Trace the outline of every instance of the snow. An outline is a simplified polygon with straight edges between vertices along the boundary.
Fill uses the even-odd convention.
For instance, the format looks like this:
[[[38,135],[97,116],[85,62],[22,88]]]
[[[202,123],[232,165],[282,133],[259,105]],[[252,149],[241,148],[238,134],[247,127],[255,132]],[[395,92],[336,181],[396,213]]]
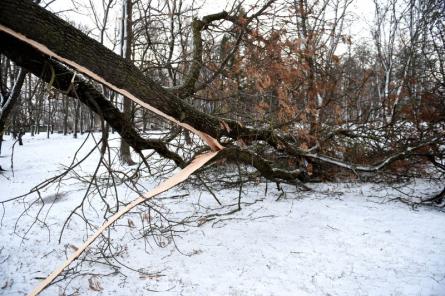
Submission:
[[[372,183],[310,184],[314,191],[307,193],[296,192],[290,187],[286,188],[287,194],[278,199],[279,193],[272,190],[273,186],[269,183],[267,195],[265,183],[245,185],[242,196],[242,210],[229,215],[224,215],[237,207],[238,188],[215,191],[224,206],[220,207],[207,191],[188,185],[177,188],[156,198],[152,203],[168,218],[178,222],[187,217],[188,224],[175,226],[175,240],[158,235],[157,246],[152,236],[146,240],[139,238],[143,219],[136,212],[124,217],[111,233],[114,244],[125,247],[116,259],[135,270],[120,268],[123,274],[112,274],[114,270],[105,264],[86,262],[76,269],[84,275],[55,283],[41,295],[137,295],[145,295],[157,290],[157,295],[445,295],[445,213],[437,209],[426,207],[413,208],[403,203],[391,200],[401,194],[392,187]],[[68,253],[90,234],[80,219],[70,223],[59,244],[57,240],[63,223],[71,209],[82,199],[87,184],[71,178],[62,182],[60,188],[54,187],[41,194],[48,204],[44,207],[45,224],[37,222],[22,239],[34,220],[33,216],[39,208],[35,206],[15,224],[28,204],[21,199],[6,205],[0,233],[0,295],[24,295],[32,290],[40,280],[62,263]],[[60,172],[61,164],[68,165],[86,135],[74,140],[71,136],[53,135],[47,140],[43,134],[33,137],[25,135],[24,146],[14,146],[14,177],[9,168],[12,140],[5,141],[0,165],[9,171],[0,175],[0,201],[28,192],[34,185]],[[410,184],[404,184],[397,189],[422,195],[431,194],[439,188],[425,180],[416,180]],[[80,171],[86,175],[91,174],[97,163],[98,152],[81,165]],[[84,209],[96,226],[101,224],[103,217],[91,209]],[[119,192],[129,200],[137,196],[128,189],[120,185]],[[154,186],[160,181],[147,178],[140,180],[147,189]],[[95,145],[91,135],[78,158]],[[95,261],[94,247],[87,257]],[[202,224],[204,215],[210,215],[209,221]],[[136,227],[126,227],[129,218]],[[96,200],[91,200],[91,206],[100,207]],[[56,199],[49,212],[50,201]]]

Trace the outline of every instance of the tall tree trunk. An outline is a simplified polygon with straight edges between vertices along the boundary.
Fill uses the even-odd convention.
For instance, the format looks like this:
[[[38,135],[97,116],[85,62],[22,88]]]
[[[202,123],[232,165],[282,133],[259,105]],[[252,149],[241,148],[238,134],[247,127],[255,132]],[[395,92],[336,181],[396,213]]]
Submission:
[[[44,104],[44,98],[43,100],[44,92],[44,86],[42,83],[41,88],[36,99],[37,100],[36,104],[37,108],[35,118],[35,134],[40,134],[40,123],[42,116]]]
[[[34,128],[35,122],[34,105],[32,101],[33,97],[36,92],[38,87],[38,82],[33,92],[32,85],[32,77],[31,73],[28,73],[27,88],[28,86],[27,93],[26,102],[27,106],[29,122],[29,127],[31,135],[32,136],[34,136]]]
[[[73,137],[76,138],[78,137],[79,126],[79,122],[80,108],[81,104],[80,101],[75,101],[75,106],[74,123],[74,130]]]
[[[63,135],[67,135],[68,133],[68,121],[69,105],[69,101],[67,97],[68,96],[63,95],[62,99],[63,105]]]
[[[126,0],[123,5],[122,21],[121,44],[121,55],[124,55],[126,60],[131,63],[131,51],[133,39],[132,22],[132,0]],[[135,163],[131,157],[131,153],[130,148],[128,144],[125,140],[121,138],[120,149],[120,159],[122,163],[130,165],[134,165]],[[123,97],[123,108],[122,110],[126,119],[131,122],[131,107],[132,103],[127,97]]]
[[[47,137],[48,139],[50,134],[51,118],[52,118],[51,114],[52,110],[51,105],[51,98],[52,97],[48,96],[48,104],[47,121]]]
[[[86,114],[82,105],[80,105],[79,109],[79,113],[78,117],[80,121],[79,123],[80,125],[80,131],[81,135],[83,135],[85,131],[85,114]]]

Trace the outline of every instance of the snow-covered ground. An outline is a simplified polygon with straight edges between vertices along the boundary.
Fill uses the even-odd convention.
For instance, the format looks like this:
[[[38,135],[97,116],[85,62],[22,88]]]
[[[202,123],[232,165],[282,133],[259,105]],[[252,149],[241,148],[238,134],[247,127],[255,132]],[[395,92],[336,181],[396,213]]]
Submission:
[[[270,188],[265,195],[265,184],[244,186],[242,211],[227,215],[235,206],[219,207],[208,191],[185,186],[169,191],[153,201],[167,218],[178,219],[193,216],[188,226],[177,226],[174,240],[159,238],[158,247],[152,238],[145,240],[138,237],[143,219],[137,213],[124,217],[111,233],[112,240],[125,248],[115,259],[132,269],[121,267],[122,274],[112,273],[113,269],[102,263],[85,263],[77,269],[84,275],[58,282],[44,291],[43,295],[145,295],[155,290],[157,295],[445,295],[445,213],[436,209],[425,207],[412,208],[406,204],[390,200],[402,193],[379,184],[325,184],[311,185],[315,191],[303,194],[288,188],[288,193],[277,201],[279,194]],[[62,225],[71,209],[82,199],[86,184],[74,179],[68,179],[62,183],[57,193],[55,187],[42,193],[43,200],[48,201],[43,218],[45,223],[37,223],[28,230],[39,207],[35,205],[16,223],[28,204],[21,199],[5,205],[0,231],[0,295],[26,295],[44,277],[62,263],[68,253],[86,237],[87,233],[81,219],[69,224],[60,244],[58,238]],[[0,165],[9,171],[0,175],[0,201],[25,193],[33,186],[60,171],[60,164],[68,164],[85,136],[78,139],[56,135],[47,140],[44,135],[32,138],[26,134],[23,145],[14,148],[14,177],[10,169],[11,139],[5,141]],[[398,189],[407,192],[415,188],[418,195],[428,195],[438,189],[424,181],[418,180],[410,186],[405,185]],[[237,204],[238,189],[215,192],[224,205]],[[97,160],[97,152],[80,169],[86,175],[94,170]],[[198,216],[219,214],[205,224]],[[158,180],[141,180],[144,186],[153,187]],[[137,197],[122,187],[121,194],[130,198]],[[102,222],[102,216],[98,214],[92,218],[96,226]],[[119,227],[119,225],[132,224],[136,227]],[[93,260],[95,255],[91,253],[85,258]],[[87,146],[92,147],[94,142],[89,139]],[[46,211],[51,204],[51,209],[46,217]]]

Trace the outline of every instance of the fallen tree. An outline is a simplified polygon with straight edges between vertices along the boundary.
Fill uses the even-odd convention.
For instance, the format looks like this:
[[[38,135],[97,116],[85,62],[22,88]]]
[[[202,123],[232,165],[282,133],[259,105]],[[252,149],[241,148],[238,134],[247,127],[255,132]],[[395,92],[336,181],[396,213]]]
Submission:
[[[179,166],[184,166],[184,160],[178,155],[168,150],[167,146],[159,140],[151,140],[142,138],[116,107],[111,104],[89,81],[76,75],[76,71],[125,93],[133,95],[143,103],[147,103],[173,119],[197,132],[201,131],[220,141],[227,149],[217,157],[254,166],[262,176],[271,180],[298,184],[311,180],[306,167],[300,159],[307,159],[312,162],[337,166],[356,172],[378,172],[398,160],[405,159],[416,154],[419,149],[443,142],[441,135],[430,135],[416,141],[411,141],[411,145],[389,151],[390,155],[373,164],[354,164],[319,152],[321,147],[317,144],[305,149],[300,148],[301,140],[294,136],[273,128],[258,128],[246,126],[238,121],[214,116],[201,111],[186,102],[183,98],[195,93],[202,58],[201,33],[213,20],[227,20],[237,23],[236,17],[223,13],[205,17],[201,20],[195,20],[194,27],[195,48],[193,65],[184,85],[174,89],[166,89],[143,74],[130,62],[124,59],[54,15],[30,1],[16,2],[18,1],[3,1],[0,11],[2,29],[0,50],[16,63],[70,96],[80,100],[92,110],[101,116],[137,151],[153,149],[162,156],[172,160]],[[257,147],[264,151],[264,142],[278,153],[296,159],[297,166],[287,170],[266,156],[271,153],[261,155]],[[351,132],[345,132],[340,129],[318,138],[317,143],[325,142],[334,136],[359,137]],[[50,56],[11,33],[17,33],[42,45],[57,56]],[[75,71],[61,64],[68,63]],[[17,20],[16,14],[25,16]],[[269,1],[263,9],[273,2]],[[29,27],[30,22],[35,25]]]
[[[192,27],[194,46],[191,65],[182,85],[166,88],[148,77],[127,59],[121,57],[49,12],[28,0],[20,2],[9,0],[4,0],[0,9],[0,52],[28,71],[39,77],[52,87],[81,102],[105,121],[137,152],[148,149],[154,150],[163,158],[171,160],[177,166],[185,169],[180,181],[196,170],[196,165],[179,153],[171,151],[166,141],[141,137],[133,123],[97,88],[101,84],[188,130],[197,134],[210,147],[196,147],[195,154],[201,154],[209,148],[217,152],[210,153],[200,165],[218,162],[244,164],[255,168],[259,176],[278,183],[283,182],[296,185],[299,189],[308,190],[307,182],[325,180],[336,175],[335,170],[340,168],[356,175],[378,173],[390,169],[400,161],[403,169],[420,160],[422,165],[430,163],[443,172],[443,150],[444,138],[443,129],[435,122],[421,133],[421,137],[409,137],[410,130],[402,132],[409,136],[401,138],[396,135],[400,130],[395,121],[396,116],[391,112],[391,122],[374,128],[367,122],[347,127],[341,124],[324,130],[317,109],[311,118],[309,127],[302,119],[301,124],[309,131],[309,135],[300,135],[274,124],[244,124],[237,120],[207,113],[195,107],[186,100],[196,95],[199,90],[206,87],[216,76],[200,81],[203,62],[203,44],[202,33],[215,21],[229,21],[237,28],[238,38],[232,50],[222,61],[215,73],[222,73],[244,34],[255,34],[247,26],[275,1],[269,1],[257,12],[250,16],[229,14],[224,12],[193,20]],[[42,285],[47,285],[107,228],[123,214],[154,194],[139,199],[111,217],[69,260],[65,265]],[[358,146],[369,158],[357,163],[346,148]],[[443,191],[430,200],[442,205]],[[162,185],[160,190],[154,190],[155,194],[171,187]],[[378,142],[385,140],[386,146],[380,147]],[[166,181],[171,186],[179,182]],[[367,127],[374,132],[366,132]]]

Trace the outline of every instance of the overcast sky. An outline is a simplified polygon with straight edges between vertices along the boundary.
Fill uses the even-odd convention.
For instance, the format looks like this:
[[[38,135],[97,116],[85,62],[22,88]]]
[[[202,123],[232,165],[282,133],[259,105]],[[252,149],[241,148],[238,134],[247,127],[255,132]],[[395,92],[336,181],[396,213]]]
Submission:
[[[372,23],[374,14],[374,5],[372,0],[353,0],[353,2],[349,8],[351,15],[354,19],[354,22],[352,26],[345,27],[345,33],[351,35],[355,42],[361,39],[369,39],[370,37],[369,28]],[[44,0],[43,3],[51,2],[49,9],[54,12],[64,12],[59,15],[78,24],[84,25],[90,28],[93,27],[93,22],[91,14],[85,9],[76,10],[72,3],[72,0]],[[202,5],[202,9],[199,12],[199,16],[219,12],[225,9],[230,8],[234,1],[232,0],[225,1],[221,0],[195,0],[195,3]],[[79,9],[82,5],[88,7],[90,1],[99,7],[102,0],[75,0],[75,2],[80,4]],[[112,27],[119,22],[111,20],[117,20],[120,15],[118,6],[121,4],[117,4],[114,14],[110,19],[110,26]],[[254,4],[257,0],[246,0],[245,4]],[[117,3],[121,3],[122,0],[117,0]],[[68,12],[67,10],[72,10]]]

